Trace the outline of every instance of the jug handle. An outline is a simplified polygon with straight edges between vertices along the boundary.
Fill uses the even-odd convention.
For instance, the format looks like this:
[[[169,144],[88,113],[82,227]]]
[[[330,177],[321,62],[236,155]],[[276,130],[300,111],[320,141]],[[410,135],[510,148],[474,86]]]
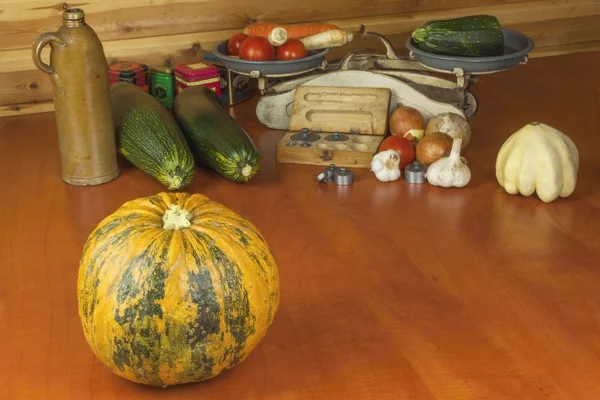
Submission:
[[[43,47],[53,42],[57,43],[61,47],[66,44],[54,33],[47,32],[40,35],[34,43],[33,46],[33,61],[36,67],[46,73],[51,74],[55,74],[55,70],[49,65],[43,62],[41,58],[41,52]]]

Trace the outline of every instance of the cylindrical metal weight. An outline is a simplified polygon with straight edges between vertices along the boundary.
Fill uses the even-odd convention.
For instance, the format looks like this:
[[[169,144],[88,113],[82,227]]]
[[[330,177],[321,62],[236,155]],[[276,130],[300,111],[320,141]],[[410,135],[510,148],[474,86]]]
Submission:
[[[424,165],[420,164],[417,160],[411,164],[407,165],[405,168],[405,180],[409,183],[416,184],[420,184],[425,182],[425,173],[427,169]]]
[[[352,184],[354,181],[354,179],[352,171],[342,167],[335,169],[334,176],[334,182],[338,185],[342,186],[346,186]]]

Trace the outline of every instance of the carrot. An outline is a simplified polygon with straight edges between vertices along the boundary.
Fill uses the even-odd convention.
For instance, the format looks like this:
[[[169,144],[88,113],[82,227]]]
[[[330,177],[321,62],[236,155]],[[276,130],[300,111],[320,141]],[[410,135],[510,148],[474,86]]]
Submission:
[[[272,30],[276,28],[281,27],[285,28],[284,25],[271,24],[263,23],[256,23],[246,27],[243,31],[246,35],[251,36],[259,36],[267,38]]]
[[[330,30],[337,29],[339,28],[332,24],[321,23],[301,24],[293,24],[289,25],[281,24],[255,23],[245,28],[243,32],[250,36],[259,36],[267,38],[274,28],[282,27],[286,30],[288,39],[299,39]]]

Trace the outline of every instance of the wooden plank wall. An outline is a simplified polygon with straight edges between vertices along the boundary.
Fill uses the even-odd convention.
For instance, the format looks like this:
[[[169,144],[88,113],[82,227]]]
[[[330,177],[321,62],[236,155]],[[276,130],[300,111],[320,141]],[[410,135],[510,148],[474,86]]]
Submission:
[[[56,30],[60,23],[63,10],[72,7],[81,7],[86,13],[87,21],[95,30],[103,42],[108,61],[137,61],[152,65],[195,61],[221,41],[255,21],[290,23],[317,22],[331,22],[351,31],[358,31],[362,24],[367,31],[374,31],[390,38],[399,53],[404,53],[404,43],[414,28],[429,20],[479,14],[492,14],[497,16],[504,27],[518,30],[532,36],[537,46],[531,56],[536,57],[583,51],[596,51],[600,49],[600,2],[596,0],[328,0],[304,0],[300,2],[265,0],[131,0],[127,1],[91,0],[75,3],[60,3],[53,0],[0,0],[0,116],[51,111],[52,92],[48,78],[34,67],[31,58],[31,45],[41,32]],[[379,52],[384,50],[376,38],[363,37],[331,53],[332,58],[338,57],[351,48],[369,48]]]

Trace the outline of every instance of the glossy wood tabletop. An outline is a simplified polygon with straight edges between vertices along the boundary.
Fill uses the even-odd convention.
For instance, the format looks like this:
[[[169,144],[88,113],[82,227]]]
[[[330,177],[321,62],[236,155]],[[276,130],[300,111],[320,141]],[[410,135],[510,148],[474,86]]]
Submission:
[[[116,180],[102,186],[79,188],[61,182],[56,130],[52,114],[0,119],[0,169],[3,183],[0,203],[0,399],[324,399],[509,400],[533,399],[600,400],[600,147],[600,52],[534,60],[509,71],[482,77],[474,88],[481,106],[472,123],[474,138],[464,153],[472,172],[472,182],[463,189],[446,189],[398,182],[380,183],[369,170],[355,170],[356,182],[346,188],[316,183],[319,167],[276,164],[275,145],[284,132],[265,129],[254,116],[255,99],[230,110],[256,141],[263,158],[261,172],[247,185],[233,184],[200,168],[189,191],[203,193],[252,221],[266,238],[278,263],[281,282],[281,304],[275,320],[263,341],[242,364],[210,381],[162,389],[133,384],[112,374],[96,359],[85,342],[77,312],[76,276],[83,243],[96,224],[127,200],[160,192],[162,186],[121,160],[122,175]],[[543,121],[567,133],[579,148],[581,160],[577,188],[572,196],[546,205],[537,198],[507,195],[495,180],[494,159],[502,143],[512,133],[531,121]]]

